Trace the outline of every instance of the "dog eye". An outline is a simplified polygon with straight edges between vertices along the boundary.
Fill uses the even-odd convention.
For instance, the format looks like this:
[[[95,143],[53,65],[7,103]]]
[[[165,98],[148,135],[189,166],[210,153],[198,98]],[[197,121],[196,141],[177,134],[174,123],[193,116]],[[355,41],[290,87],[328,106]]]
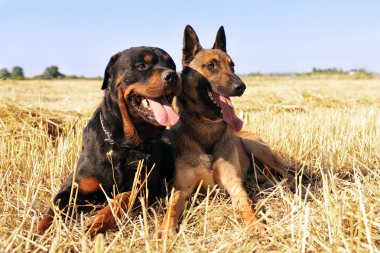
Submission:
[[[137,69],[141,71],[144,70],[148,69],[147,68],[147,65],[143,63],[137,65]]]
[[[210,69],[215,69],[215,64],[213,63],[209,63],[208,65],[207,63],[207,68]]]

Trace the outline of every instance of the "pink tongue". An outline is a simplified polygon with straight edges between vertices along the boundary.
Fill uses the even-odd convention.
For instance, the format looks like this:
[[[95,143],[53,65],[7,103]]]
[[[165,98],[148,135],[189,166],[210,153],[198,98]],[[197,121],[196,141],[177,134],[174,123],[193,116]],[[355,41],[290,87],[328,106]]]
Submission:
[[[242,120],[237,117],[235,113],[234,108],[230,99],[221,95],[216,94],[215,92],[211,91],[213,98],[219,103],[223,115],[223,119],[229,126],[233,131],[238,132],[242,129],[243,125],[243,124]]]
[[[149,104],[154,113],[154,116],[156,120],[160,125],[165,126],[172,126],[176,124],[178,122],[179,118],[178,114],[177,114],[169,103],[166,98],[160,98],[160,101],[156,101],[148,98]]]

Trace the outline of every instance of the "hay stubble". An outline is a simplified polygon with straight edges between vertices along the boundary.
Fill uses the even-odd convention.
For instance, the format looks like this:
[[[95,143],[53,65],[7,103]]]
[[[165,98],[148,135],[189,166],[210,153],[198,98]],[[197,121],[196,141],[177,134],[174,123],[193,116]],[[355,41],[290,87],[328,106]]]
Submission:
[[[261,237],[247,236],[237,214],[230,204],[230,200],[216,189],[208,199],[203,197],[191,199],[179,232],[174,239],[162,240],[157,239],[157,227],[162,218],[165,206],[169,199],[162,200],[155,208],[145,208],[142,215],[130,219],[126,218],[120,230],[92,239],[85,236],[85,225],[89,218],[87,214],[81,217],[74,223],[59,219],[55,220],[52,229],[42,237],[32,240],[32,234],[38,220],[67,175],[74,169],[80,151],[82,130],[101,98],[100,81],[0,81],[0,251],[14,251],[18,252],[51,250],[64,252],[68,250],[104,252],[113,251],[173,251],[177,252],[202,251],[226,252],[235,251],[251,252],[286,251],[293,252],[320,251],[335,252],[339,251],[374,252],[380,248],[380,80],[345,80],[327,79],[315,80],[283,77],[279,78],[244,78],[249,87],[243,97],[234,99],[239,115],[245,119],[245,129],[260,135],[286,162],[303,164],[318,178],[309,185],[299,185],[293,194],[283,183],[268,189],[254,187],[252,194],[258,214],[268,225],[268,234]]]

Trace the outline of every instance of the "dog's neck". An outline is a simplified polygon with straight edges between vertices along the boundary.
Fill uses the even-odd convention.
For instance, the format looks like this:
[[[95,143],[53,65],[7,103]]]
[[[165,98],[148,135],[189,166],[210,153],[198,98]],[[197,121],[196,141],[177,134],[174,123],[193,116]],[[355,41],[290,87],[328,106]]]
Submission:
[[[224,121],[221,119],[213,120],[206,118],[200,118],[199,116],[195,116],[191,114],[188,114],[184,112],[179,112],[181,120],[186,122],[186,124],[195,125],[193,126],[206,125],[211,126],[213,125],[222,123]]]
[[[229,134],[229,130],[225,122],[222,120],[213,121],[209,120],[194,118],[191,116],[182,113],[180,115],[181,119],[181,123],[180,127],[182,134],[187,136],[196,141],[202,148],[207,154],[211,154],[213,151],[216,143],[227,134]]]
[[[195,141],[208,153],[212,152],[215,143],[226,134],[228,134],[229,129],[226,123],[220,117],[216,116],[212,109],[208,107],[201,101],[199,87],[204,87],[204,85],[208,85],[207,80],[194,70],[187,68],[186,67],[182,73],[182,79],[183,91],[177,98],[177,104],[181,120],[181,124],[179,128],[183,135],[188,135],[194,139],[194,136],[202,136],[200,139],[196,138]]]

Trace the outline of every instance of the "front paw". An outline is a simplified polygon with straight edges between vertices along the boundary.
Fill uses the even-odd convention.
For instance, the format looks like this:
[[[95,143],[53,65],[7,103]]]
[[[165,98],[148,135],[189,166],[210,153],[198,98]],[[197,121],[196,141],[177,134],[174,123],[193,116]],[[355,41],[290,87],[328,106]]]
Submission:
[[[266,234],[267,234],[267,225],[266,225],[263,223],[256,220],[255,222],[252,222],[248,224],[247,223],[246,230],[249,235],[259,236],[262,236]]]
[[[45,232],[51,225],[53,221],[53,217],[51,215],[47,214],[45,214],[42,219],[38,222],[37,229],[37,234],[39,235],[43,235]]]
[[[87,225],[87,233],[93,238],[96,234],[100,233],[104,233],[108,230],[113,229],[117,227],[116,221],[111,211],[108,207],[107,207],[97,213],[89,222]]]
[[[169,238],[173,238],[177,233],[179,227],[178,226],[178,222],[174,217],[170,217],[169,220],[166,218],[165,218],[160,227],[160,238],[162,239]]]
[[[168,226],[164,226],[164,224],[162,224],[160,229],[160,233],[159,234],[161,239],[170,238],[174,238],[177,234],[178,228],[169,226],[168,228]]]

